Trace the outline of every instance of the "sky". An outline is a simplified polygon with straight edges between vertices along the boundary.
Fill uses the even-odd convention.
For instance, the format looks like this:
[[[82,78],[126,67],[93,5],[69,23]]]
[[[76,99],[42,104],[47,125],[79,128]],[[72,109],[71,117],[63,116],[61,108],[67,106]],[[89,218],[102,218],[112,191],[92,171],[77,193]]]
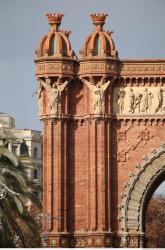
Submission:
[[[93,26],[89,16],[92,13],[104,12],[109,15],[106,20],[105,30],[114,30],[113,37],[120,59],[127,58],[165,58],[165,0],[0,0],[0,86],[0,112],[4,112],[16,118],[16,128],[25,128],[41,130],[41,124],[38,118],[38,110],[36,96],[32,94],[36,91],[37,85],[34,74],[35,67],[34,62],[34,53],[40,38],[50,29],[45,14],[48,12],[56,13],[63,12],[65,16],[62,22],[61,29],[68,29],[72,31],[71,39],[72,48],[78,56],[84,40],[89,33],[93,30]]]
[[[41,129],[40,121],[38,120],[36,96],[32,94],[36,91],[37,85],[34,74],[34,52],[37,47],[39,39],[50,29],[45,14],[48,12],[63,12],[65,16],[62,22],[61,28],[72,30],[71,39],[72,48],[78,55],[86,36],[93,30],[93,26],[89,16],[92,13],[105,12],[109,14],[106,21],[105,30],[114,30],[113,36],[120,58],[165,58],[165,17],[164,13],[165,7],[165,0],[0,0],[0,30],[1,34],[0,39],[0,84],[1,88],[0,95],[0,112],[4,112],[15,117],[17,128],[24,128]]]

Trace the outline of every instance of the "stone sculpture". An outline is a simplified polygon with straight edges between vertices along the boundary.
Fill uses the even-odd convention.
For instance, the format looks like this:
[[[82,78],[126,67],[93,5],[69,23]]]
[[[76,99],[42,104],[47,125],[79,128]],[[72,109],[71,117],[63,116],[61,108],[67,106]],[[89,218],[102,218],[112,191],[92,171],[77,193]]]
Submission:
[[[49,103],[50,101],[49,105],[51,113],[57,114],[59,110],[58,110],[61,97],[61,94],[63,90],[64,90],[68,83],[68,81],[66,81],[63,83],[61,83],[61,78],[58,78],[57,82],[54,82],[51,87],[51,79],[49,78],[47,78],[45,83],[42,79],[40,82],[44,88],[48,91],[49,95]]]
[[[103,83],[104,79],[104,76],[101,81],[99,81],[95,86],[91,78],[90,77],[91,81],[92,82],[87,81],[86,79],[82,78],[80,79],[82,80],[84,84],[86,84],[89,89],[90,89],[92,96],[93,101],[92,104],[93,108],[95,113],[101,113],[102,111],[102,109],[104,105],[104,93],[108,87],[110,83],[110,81],[108,81],[105,83]]]
[[[163,101],[163,96],[162,92],[163,92],[161,88],[159,87],[158,86],[157,99],[158,101],[157,106],[155,110],[155,114],[156,113],[160,111],[161,113],[162,109]]]
[[[124,105],[125,91],[121,88],[119,91],[118,95],[117,96],[117,109],[119,114],[122,114],[124,110]]]
[[[135,96],[134,105],[134,111],[132,112],[139,113],[140,113],[140,105],[142,96],[143,95],[139,93]]]
[[[161,113],[165,112],[165,88],[161,87],[119,87],[121,88],[117,88],[114,92],[114,99],[113,104],[117,114],[129,114],[127,113],[134,114],[142,114],[149,113],[147,114]]]
[[[134,111],[134,106],[135,96],[132,88],[130,88],[129,91],[129,113],[133,113]]]
[[[141,102],[141,112],[147,113],[149,107],[148,98],[149,100],[148,95],[148,91],[146,87],[145,87],[143,91]]]
[[[149,92],[148,95],[148,110],[150,114],[151,112],[152,104],[152,100],[154,97],[152,92]]]

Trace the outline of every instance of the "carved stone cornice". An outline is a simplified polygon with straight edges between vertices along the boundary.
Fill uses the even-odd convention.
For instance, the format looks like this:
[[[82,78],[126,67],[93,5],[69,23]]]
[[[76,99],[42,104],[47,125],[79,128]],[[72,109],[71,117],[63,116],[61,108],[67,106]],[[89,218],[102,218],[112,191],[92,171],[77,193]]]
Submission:
[[[123,76],[117,77],[116,81],[114,85],[114,86],[119,87],[128,87],[126,86],[133,87],[143,87],[143,86],[147,87],[152,86],[150,87],[160,86],[164,86],[165,84],[165,74],[164,76],[160,75],[152,75],[142,76],[144,75],[134,76],[130,75],[128,76]]]
[[[111,59],[113,58],[107,59],[100,58],[95,59],[93,58],[79,61],[66,58],[51,58],[49,57],[43,58],[35,60],[36,66],[36,75],[39,77],[44,77],[45,75],[50,76],[57,76],[63,74],[64,76],[77,75],[86,76],[90,74],[93,75],[105,75],[114,76],[118,75],[120,77],[126,78],[126,77],[130,78],[137,77],[165,77],[165,59],[159,60],[125,60]]]
[[[77,74],[77,70],[78,66],[76,66],[77,62],[77,61],[67,59],[63,59],[59,60],[54,58],[55,59],[46,58],[48,59],[35,60],[36,64],[36,68],[35,73],[37,77],[43,77],[48,76],[46,77],[56,76],[60,76],[58,75],[65,77],[72,76],[76,74]]]
[[[107,121],[111,120],[111,117],[113,117],[109,114],[91,114],[78,116],[78,115],[63,114],[55,115],[45,115],[47,114],[40,116],[39,119],[44,122],[47,121],[67,121],[80,122],[81,124],[87,121],[87,122],[94,121],[96,122],[101,121]]]
[[[159,125],[165,125],[165,115],[138,115],[140,116],[134,115],[129,116],[123,115],[112,115],[112,120],[118,124],[127,125],[134,125],[138,126],[142,125],[146,126]]]
[[[154,60],[150,59],[147,59],[143,60],[121,60],[119,64],[118,73],[121,76],[143,76],[164,76],[165,68],[165,59],[160,59]]]
[[[117,67],[118,59],[98,59],[93,59],[93,58],[91,59],[80,61],[79,71],[79,75],[84,76],[84,77],[89,75],[99,75],[104,76],[102,75],[116,76],[117,74]]]
[[[154,115],[138,115],[140,116],[134,115],[129,116],[123,115],[101,114],[92,114],[77,116],[79,115],[68,115],[61,114],[59,115],[43,115],[38,118],[43,122],[50,121],[54,121],[59,122],[57,121],[77,122],[81,125],[85,123],[83,122],[98,122],[102,121],[109,122],[111,121],[119,125],[132,125],[141,126],[139,125],[148,126],[153,126],[151,125],[157,126],[159,125],[164,126],[165,124],[165,115],[160,116]]]

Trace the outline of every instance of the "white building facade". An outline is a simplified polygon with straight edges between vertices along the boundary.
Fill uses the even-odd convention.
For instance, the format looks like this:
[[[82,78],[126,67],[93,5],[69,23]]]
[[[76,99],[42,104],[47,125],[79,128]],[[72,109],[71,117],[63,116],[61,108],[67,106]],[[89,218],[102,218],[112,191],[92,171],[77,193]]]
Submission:
[[[0,145],[4,145],[4,143],[6,143],[6,147],[17,156],[19,161],[21,162],[25,169],[25,171],[29,180],[29,181],[33,182],[38,185],[42,186],[42,135],[41,131],[39,131],[28,129],[16,129],[15,126],[15,119],[12,117],[6,114],[2,113],[0,113]],[[36,196],[41,200],[42,196],[41,192],[36,192]]]

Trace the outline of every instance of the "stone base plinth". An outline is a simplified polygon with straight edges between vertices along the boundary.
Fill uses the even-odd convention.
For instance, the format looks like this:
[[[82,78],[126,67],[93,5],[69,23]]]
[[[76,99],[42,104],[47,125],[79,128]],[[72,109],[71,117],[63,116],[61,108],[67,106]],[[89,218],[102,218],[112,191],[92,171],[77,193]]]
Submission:
[[[127,247],[136,248],[142,246],[142,242],[143,240],[145,244],[145,239],[143,239],[138,235],[126,235],[128,236],[123,238],[123,235],[115,235],[111,233],[92,233],[86,232],[88,233],[79,233],[73,234],[58,233],[60,234],[54,233],[43,233],[41,237],[42,237],[43,248],[44,247],[49,247],[56,248],[54,247],[61,248],[63,247],[68,248],[75,248],[104,247],[118,247],[116,248],[123,247]]]

